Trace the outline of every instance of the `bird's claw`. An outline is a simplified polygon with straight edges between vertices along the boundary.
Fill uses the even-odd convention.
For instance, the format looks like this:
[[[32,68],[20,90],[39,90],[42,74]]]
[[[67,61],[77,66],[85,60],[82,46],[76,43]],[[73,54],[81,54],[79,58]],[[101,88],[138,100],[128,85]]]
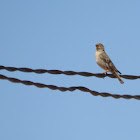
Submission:
[[[106,70],[106,71],[101,74],[104,74],[105,76],[103,78],[107,75],[108,70]]]

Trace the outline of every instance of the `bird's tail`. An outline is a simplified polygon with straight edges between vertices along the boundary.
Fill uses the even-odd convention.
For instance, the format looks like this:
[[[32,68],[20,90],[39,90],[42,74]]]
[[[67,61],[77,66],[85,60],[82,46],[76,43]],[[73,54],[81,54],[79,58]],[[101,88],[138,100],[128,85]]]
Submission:
[[[120,77],[117,72],[113,72],[113,74],[117,79],[118,77],[118,79],[122,85],[124,83],[122,79]]]

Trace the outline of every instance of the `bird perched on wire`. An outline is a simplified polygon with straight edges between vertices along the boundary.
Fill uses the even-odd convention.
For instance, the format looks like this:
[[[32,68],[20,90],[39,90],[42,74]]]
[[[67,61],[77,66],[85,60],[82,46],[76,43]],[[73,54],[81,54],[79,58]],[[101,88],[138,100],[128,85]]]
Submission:
[[[104,47],[101,43],[97,43],[96,46],[96,51],[95,56],[96,62],[99,66],[105,70],[107,71],[103,72],[106,76],[107,72],[111,72],[115,77],[117,77],[121,84],[125,83],[123,81],[118,74],[119,72],[121,74],[116,68],[113,63],[109,57],[106,53]]]

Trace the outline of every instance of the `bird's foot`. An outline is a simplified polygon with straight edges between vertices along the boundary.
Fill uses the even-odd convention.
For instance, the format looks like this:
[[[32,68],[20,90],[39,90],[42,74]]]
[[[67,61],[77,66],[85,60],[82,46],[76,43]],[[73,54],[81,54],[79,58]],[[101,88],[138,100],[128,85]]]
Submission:
[[[107,70],[104,72],[102,73],[105,74],[106,77],[108,70]]]

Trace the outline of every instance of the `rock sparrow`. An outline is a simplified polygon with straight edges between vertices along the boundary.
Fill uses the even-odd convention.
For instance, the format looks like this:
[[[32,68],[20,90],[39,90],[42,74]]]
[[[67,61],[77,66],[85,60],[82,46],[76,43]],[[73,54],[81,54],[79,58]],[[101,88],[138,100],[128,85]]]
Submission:
[[[113,63],[109,57],[105,52],[104,47],[101,43],[97,43],[96,46],[96,51],[95,56],[96,62],[99,66],[105,70],[107,70],[103,73],[106,74],[108,73],[106,72],[110,72],[116,77],[117,77],[121,84],[125,83],[123,81],[118,74],[119,72],[121,74],[116,68]]]

